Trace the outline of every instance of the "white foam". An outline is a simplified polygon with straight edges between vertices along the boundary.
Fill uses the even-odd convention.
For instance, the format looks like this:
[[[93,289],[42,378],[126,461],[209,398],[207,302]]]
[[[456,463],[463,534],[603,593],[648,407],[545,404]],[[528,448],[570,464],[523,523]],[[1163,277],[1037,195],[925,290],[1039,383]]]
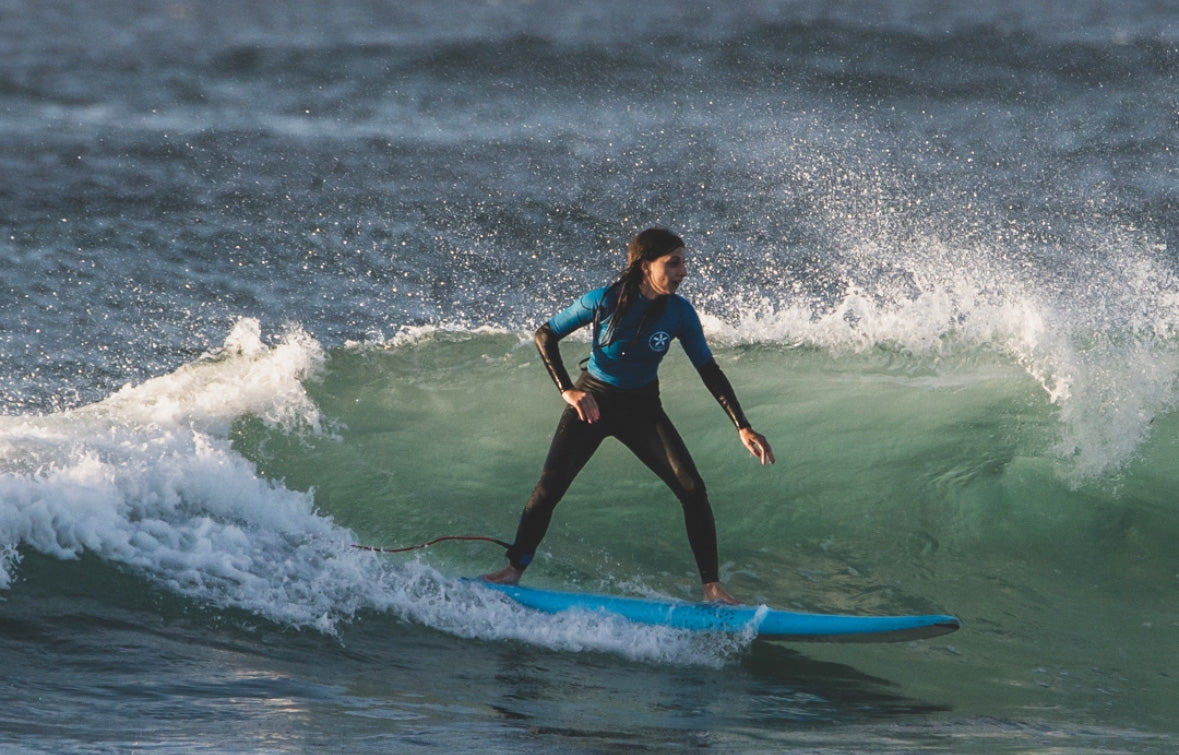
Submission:
[[[98,404],[56,414],[0,418],[0,542],[8,554],[0,575],[0,586],[11,584],[19,544],[59,558],[73,558],[85,551],[129,567],[181,593],[220,605],[243,606],[275,618],[302,624],[317,624],[330,610],[305,601],[294,602],[287,593],[314,575],[296,558],[274,564],[274,542],[302,543],[285,550],[311,548],[318,539],[343,540],[345,535],[326,518],[314,515],[311,496],[263,480],[250,462],[233,450],[227,436],[231,423],[240,416],[255,415],[270,423],[318,428],[319,414],[301,385],[322,364],[322,352],[309,336],[294,328],[274,347],[263,345],[256,321],[239,321],[221,349],[170,374],[124,388]],[[325,551],[317,559],[331,559]]]

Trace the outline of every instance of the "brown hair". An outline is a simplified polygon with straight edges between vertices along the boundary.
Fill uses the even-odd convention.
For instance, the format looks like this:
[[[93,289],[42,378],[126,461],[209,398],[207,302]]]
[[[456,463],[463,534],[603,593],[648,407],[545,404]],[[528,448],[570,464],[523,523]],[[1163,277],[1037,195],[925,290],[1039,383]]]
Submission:
[[[682,238],[666,228],[653,227],[636,234],[627,247],[627,266],[615,283],[611,287],[611,294],[615,299],[604,334],[599,343],[602,347],[609,344],[614,340],[616,324],[620,322],[627,311],[640,294],[640,287],[644,277],[642,263],[655,260],[685,246]],[[647,320],[658,319],[667,303],[662,298],[640,323],[636,338],[640,335]]]

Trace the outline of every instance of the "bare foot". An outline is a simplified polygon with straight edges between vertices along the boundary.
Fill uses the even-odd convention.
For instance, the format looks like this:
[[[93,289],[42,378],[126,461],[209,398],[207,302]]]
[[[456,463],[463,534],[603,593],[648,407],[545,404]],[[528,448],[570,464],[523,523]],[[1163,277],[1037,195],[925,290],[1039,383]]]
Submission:
[[[522,571],[509,564],[509,565],[498,571],[491,573],[481,575],[480,579],[484,581],[498,584],[513,585],[518,584],[523,573]]]
[[[730,594],[721,586],[719,582],[711,582],[703,584],[704,601],[708,603],[713,603],[731,605],[743,605],[742,601],[738,600]]]

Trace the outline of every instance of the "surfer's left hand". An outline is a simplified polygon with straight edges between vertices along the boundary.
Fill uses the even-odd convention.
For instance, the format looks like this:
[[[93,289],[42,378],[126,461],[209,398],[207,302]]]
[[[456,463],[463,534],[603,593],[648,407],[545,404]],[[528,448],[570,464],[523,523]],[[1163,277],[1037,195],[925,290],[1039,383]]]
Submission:
[[[752,455],[759,459],[763,465],[775,463],[775,459],[772,449],[764,436],[748,427],[739,429],[739,436],[743,445],[749,450]]]

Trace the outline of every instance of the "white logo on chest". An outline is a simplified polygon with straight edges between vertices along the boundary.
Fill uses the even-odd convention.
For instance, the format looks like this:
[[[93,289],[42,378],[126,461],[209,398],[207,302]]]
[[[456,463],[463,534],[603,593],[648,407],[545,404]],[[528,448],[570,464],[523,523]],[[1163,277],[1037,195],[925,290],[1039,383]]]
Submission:
[[[670,345],[671,337],[667,332],[661,331],[657,331],[649,338],[649,346],[653,351],[661,353],[667,351]]]

